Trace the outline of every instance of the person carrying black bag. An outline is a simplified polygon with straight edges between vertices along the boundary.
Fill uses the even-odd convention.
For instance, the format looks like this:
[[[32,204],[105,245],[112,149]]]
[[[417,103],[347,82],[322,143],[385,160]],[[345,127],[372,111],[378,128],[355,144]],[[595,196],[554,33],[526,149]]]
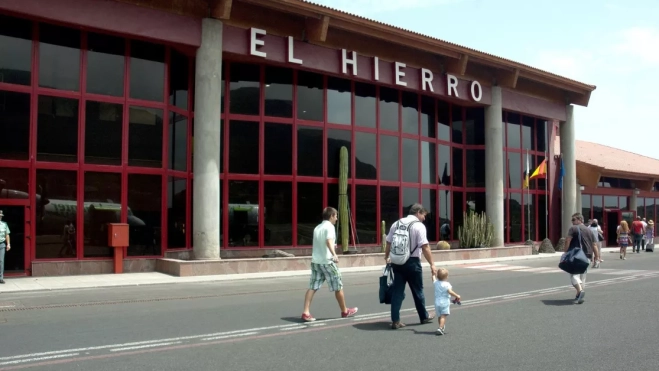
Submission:
[[[572,226],[568,231],[565,244],[569,247],[570,250],[574,248],[581,248],[589,260],[590,261],[599,261],[599,251],[593,248],[596,244],[594,237],[590,230],[583,223],[584,219],[582,213],[576,213],[572,215]],[[570,276],[571,282],[577,291],[577,294],[575,300],[575,304],[581,304],[584,302],[585,292],[585,286],[587,270],[587,265],[586,270],[581,274],[571,274]]]

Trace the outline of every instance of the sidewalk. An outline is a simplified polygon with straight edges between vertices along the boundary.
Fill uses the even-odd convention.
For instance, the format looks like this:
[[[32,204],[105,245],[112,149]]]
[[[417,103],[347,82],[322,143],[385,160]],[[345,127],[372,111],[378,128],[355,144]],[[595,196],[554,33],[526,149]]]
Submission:
[[[229,281],[250,279],[273,278],[301,276],[306,276],[310,273],[306,269],[297,271],[288,271],[241,274],[182,277],[177,277],[157,272],[121,274],[86,275],[68,276],[36,277],[6,278],[6,284],[0,286],[0,293],[34,292],[45,291],[90,288],[119,287],[166,284]],[[437,262],[435,266],[455,266],[479,263],[548,259],[554,258],[557,262],[562,253],[558,253],[483,259],[459,260],[443,262]],[[342,273],[374,272],[381,272],[385,265],[366,267],[342,268]],[[617,252],[618,248],[604,248],[601,252]],[[428,263],[423,263],[423,267],[428,267]]]

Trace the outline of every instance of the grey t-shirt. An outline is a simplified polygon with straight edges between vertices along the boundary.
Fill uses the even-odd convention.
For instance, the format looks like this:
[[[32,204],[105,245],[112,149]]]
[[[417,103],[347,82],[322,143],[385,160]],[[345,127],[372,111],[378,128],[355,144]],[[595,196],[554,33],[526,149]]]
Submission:
[[[591,259],[593,252],[593,247],[596,241],[593,237],[593,233],[583,224],[573,225],[569,230],[567,235],[571,237],[570,248],[579,247],[581,241],[581,246],[585,254]],[[581,235],[579,239],[579,234]]]

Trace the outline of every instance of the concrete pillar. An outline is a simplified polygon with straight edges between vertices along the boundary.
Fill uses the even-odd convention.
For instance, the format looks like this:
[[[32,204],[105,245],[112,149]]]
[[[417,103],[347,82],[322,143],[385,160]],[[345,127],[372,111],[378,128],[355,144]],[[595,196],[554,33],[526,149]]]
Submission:
[[[196,58],[195,89],[194,156],[193,214],[193,249],[195,259],[220,259],[220,235],[221,231],[220,214],[220,197],[221,193],[219,177],[220,173],[221,131],[220,129],[221,104],[222,38],[223,25],[221,21],[214,19],[207,18],[202,20],[202,36],[201,45],[197,51]]]
[[[568,231],[572,224],[571,217],[577,211],[577,191],[576,168],[575,133],[574,120],[574,108],[571,104],[566,107],[566,121],[560,123],[560,141],[561,153],[563,160],[564,171],[562,199],[562,237],[566,236]]]
[[[576,212],[580,212],[583,210],[582,203],[582,195],[581,188],[580,184],[577,184],[576,206]],[[583,221],[586,222],[589,217],[584,215],[584,218],[587,219]]]
[[[633,190],[632,193],[631,198],[630,196],[629,209],[631,211],[637,211],[638,209],[637,207],[638,203],[637,199],[636,190]],[[644,217],[644,215],[639,215],[642,217]]]
[[[504,161],[503,154],[503,128],[502,101],[501,88],[495,85],[492,89],[492,102],[490,106],[485,108],[485,125],[486,193],[486,212],[489,219],[493,226],[494,231],[491,246],[496,247],[504,246],[504,176],[502,170]]]

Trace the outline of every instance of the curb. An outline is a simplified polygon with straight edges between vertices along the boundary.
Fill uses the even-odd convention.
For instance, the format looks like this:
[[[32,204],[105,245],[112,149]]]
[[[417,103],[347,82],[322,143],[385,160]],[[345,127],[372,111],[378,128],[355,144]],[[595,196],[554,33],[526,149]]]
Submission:
[[[297,270],[295,271],[286,271],[240,274],[209,276],[176,277],[163,274],[163,281],[132,283],[110,284],[102,284],[91,286],[77,286],[50,288],[45,287],[33,289],[13,290],[4,291],[0,289],[0,294],[24,293],[28,292],[32,293],[67,290],[75,290],[130,287],[188,283],[200,283],[249,280],[269,278],[280,278],[306,276],[310,273],[306,270]],[[544,253],[536,255],[528,255],[494,258],[449,261],[443,262],[435,262],[435,266],[456,266],[472,264],[496,262],[537,260],[541,259],[558,258],[563,254],[560,251],[553,253]],[[384,262],[382,265],[363,267],[353,267],[341,268],[341,273],[381,272],[384,267]],[[601,252],[617,252],[619,248],[603,248]],[[422,267],[429,267],[428,262],[423,262]],[[142,273],[129,273],[132,275],[139,275]]]

